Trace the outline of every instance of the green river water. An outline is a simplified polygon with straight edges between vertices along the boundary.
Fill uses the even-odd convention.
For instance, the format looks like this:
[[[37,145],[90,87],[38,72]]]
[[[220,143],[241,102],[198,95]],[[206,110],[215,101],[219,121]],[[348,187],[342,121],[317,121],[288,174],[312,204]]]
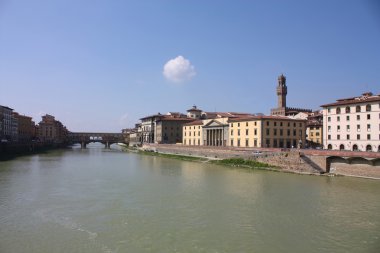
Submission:
[[[297,252],[380,252],[380,181],[346,177],[306,176],[258,170],[239,169],[198,162],[190,162],[103,149],[96,145],[89,145],[87,150],[76,148],[17,158],[13,160],[0,162],[0,253],[104,252],[232,252],[256,252],[260,253]]]

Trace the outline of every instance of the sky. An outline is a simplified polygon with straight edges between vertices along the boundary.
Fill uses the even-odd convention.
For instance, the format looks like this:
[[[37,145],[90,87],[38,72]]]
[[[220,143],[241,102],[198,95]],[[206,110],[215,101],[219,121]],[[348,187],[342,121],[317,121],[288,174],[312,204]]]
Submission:
[[[278,76],[283,73],[287,78],[288,93],[287,106],[318,110],[320,105],[333,102],[337,99],[359,95],[368,90],[380,95],[380,0],[291,0],[287,1],[277,0],[237,0],[233,1],[195,0],[191,1],[173,0],[128,1],[84,0],[32,0],[0,0],[0,105],[9,106],[19,113],[31,116],[38,123],[45,113],[53,115],[71,131],[100,132],[120,132],[122,128],[133,127],[142,117],[156,113],[183,112],[195,105],[205,111],[221,111],[259,113],[269,114],[271,108],[277,107],[276,85]]]

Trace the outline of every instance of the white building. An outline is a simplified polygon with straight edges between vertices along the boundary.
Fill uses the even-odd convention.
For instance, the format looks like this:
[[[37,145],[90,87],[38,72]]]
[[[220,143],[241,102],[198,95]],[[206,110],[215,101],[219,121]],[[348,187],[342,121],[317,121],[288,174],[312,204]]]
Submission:
[[[369,151],[380,152],[380,95],[374,95],[369,92],[357,97],[340,99],[333,103],[322,105],[323,109],[323,143],[325,149],[359,151]]]

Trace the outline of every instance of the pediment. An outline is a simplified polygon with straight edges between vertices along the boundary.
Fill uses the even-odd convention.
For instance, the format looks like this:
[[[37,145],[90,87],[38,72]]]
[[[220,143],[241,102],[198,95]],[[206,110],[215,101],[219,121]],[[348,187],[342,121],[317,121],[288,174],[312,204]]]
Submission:
[[[213,120],[209,122],[205,125],[202,127],[219,127],[225,125],[220,122],[216,120]]]

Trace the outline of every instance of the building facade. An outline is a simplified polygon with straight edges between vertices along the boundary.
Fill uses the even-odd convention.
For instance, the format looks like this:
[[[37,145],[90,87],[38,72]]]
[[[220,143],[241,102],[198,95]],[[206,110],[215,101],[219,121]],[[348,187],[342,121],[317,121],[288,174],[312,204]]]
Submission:
[[[12,141],[12,122],[13,114],[12,116],[13,110],[13,109],[6,106],[1,106],[0,104],[0,119],[1,125],[0,140],[3,142],[8,142]]]
[[[340,99],[333,103],[322,105],[323,113],[323,139],[324,149],[337,150],[366,151],[371,151],[380,152],[380,95],[374,95],[369,92],[356,97]]]
[[[189,118],[184,115],[178,114],[180,115],[176,115],[170,114],[159,118],[156,122],[156,134],[155,143],[162,144],[169,144],[182,143],[183,131],[182,132],[183,125],[190,122],[194,120],[193,118]]]
[[[60,121],[56,120],[54,116],[46,114],[45,116],[42,116],[42,120],[39,124],[38,129],[38,137],[39,141],[46,143],[63,143],[68,140],[67,139],[68,131],[66,128]]]
[[[300,119],[293,119],[283,116],[256,116],[252,117],[236,118],[229,120],[230,131],[229,146],[238,147],[250,147],[273,148],[303,148],[306,142],[306,120]]]
[[[34,137],[35,127],[35,125],[31,117],[23,115],[18,114],[17,112],[13,112],[13,115],[15,119],[16,117],[18,124],[18,142],[25,143],[31,142]]]

